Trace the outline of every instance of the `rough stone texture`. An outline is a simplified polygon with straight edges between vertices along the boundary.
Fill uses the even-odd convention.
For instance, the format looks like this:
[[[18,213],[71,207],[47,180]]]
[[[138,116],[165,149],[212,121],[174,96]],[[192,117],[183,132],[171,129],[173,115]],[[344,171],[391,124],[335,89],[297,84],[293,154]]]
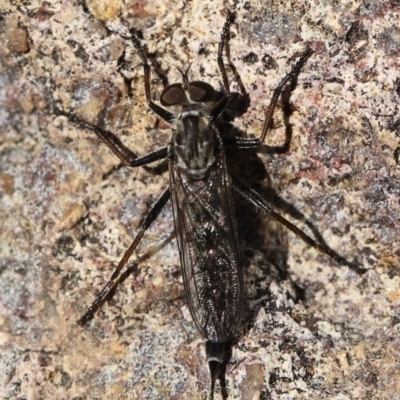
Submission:
[[[133,238],[138,225],[167,183],[168,175],[151,170],[119,168],[119,161],[93,134],[50,112],[54,104],[95,123],[104,124],[140,155],[167,144],[170,129],[145,107],[141,63],[130,42],[122,38],[129,24],[142,32],[149,53],[173,83],[181,78],[177,69],[191,65],[191,75],[221,88],[221,81],[216,62],[217,46],[227,7],[237,10],[236,24],[231,28],[231,56],[251,97],[250,110],[234,123],[250,135],[260,133],[264,112],[274,89],[308,43],[315,51],[299,76],[297,86],[290,96],[292,133],[290,149],[282,154],[235,152],[232,168],[247,182],[260,191],[285,216],[311,234],[306,221],[342,256],[369,269],[362,277],[313,250],[287,230],[239,200],[237,210],[247,294],[253,310],[252,326],[235,348],[226,374],[230,399],[395,399],[400,391],[399,287],[400,173],[400,128],[399,109],[400,87],[400,3],[395,0],[304,0],[287,3],[280,0],[229,3],[218,1],[90,1],[84,6],[72,1],[2,1],[0,7],[0,399],[206,399],[209,387],[208,369],[205,364],[203,342],[192,323],[183,292],[177,248],[172,236],[172,212],[168,206],[145,236],[134,258],[152,253],[84,329],[75,323],[94,299]],[[281,112],[278,108],[267,144],[280,145],[286,136]],[[118,68],[118,60],[125,49],[129,64],[122,68],[133,83],[131,91]],[[160,75],[152,74],[153,95],[156,99],[163,87]]]

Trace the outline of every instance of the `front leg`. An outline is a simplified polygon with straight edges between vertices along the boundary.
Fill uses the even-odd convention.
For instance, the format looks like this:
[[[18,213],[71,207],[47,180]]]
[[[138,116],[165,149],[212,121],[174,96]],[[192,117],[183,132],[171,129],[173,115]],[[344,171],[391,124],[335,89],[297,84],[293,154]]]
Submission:
[[[175,120],[175,115],[154,103],[151,98],[150,77],[150,66],[147,57],[143,48],[142,48],[139,40],[136,36],[133,30],[131,30],[131,39],[142,61],[142,66],[144,70],[145,92],[146,100],[148,105],[152,111],[165,121],[171,125]]]
[[[252,139],[239,137],[229,138],[224,138],[224,143],[230,146],[240,148],[255,148],[261,145],[264,141],[272,125],[272,120],[274,111],[278,100],[284,88],[288,81],[294,78],[299,74],[301,69],[305,64],[307,60],[313,52],[309,47],[306,50],[292,69],[282,80],[276,88],[275,87],[274,93],[270,102],[260,137]]]

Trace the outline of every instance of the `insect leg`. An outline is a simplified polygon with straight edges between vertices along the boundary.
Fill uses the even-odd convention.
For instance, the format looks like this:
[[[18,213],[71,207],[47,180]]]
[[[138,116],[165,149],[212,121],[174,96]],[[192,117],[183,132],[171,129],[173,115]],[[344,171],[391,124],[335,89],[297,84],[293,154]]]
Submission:
[[[210,120],[213,121],[221,116],[221,115],[227,107],[231,99],[232,95],[230,91],[229,82],[226,70],[223,59],[223,52],[225,48],[228,60],[228,61],[233,70],[235,74],[235,80],[237,75],[238,76],[236,68],[232,66],[229,57],[228,40],[229,42],[229,27],[233,22],[235,17],[235,13],[228,11],[228,14],[224,24],[220,40],[218,47],[218,53],[217,60],[220,71],[222,76],[224,88],[224,95],[220,101],[211,109],[210,114]],[[243,85],[241,87],[239,84],[241,91],[243,86],[243,94],[247,95]],[[241,82],[240,77],[238,81]]]
[[[229,27],[233,22],[235,17],[235,13],[228,11],[228,14],[222,30],[221,39],[218,46],[218,55],[217,60],[218,64],[222,77],[226,96],[229,97],[230,93],[229,81],[227,75],[225,66],[223,60],[223,52],[224,48],[227,48],[229,37]]]
[[[229,41],[229,31],[230,25],[234,22],[235,16],[235,12],[228,11],[228,14],[222,31],[221,38],[218,48],[218,65],[223,79],[224,85],[224,89],[227,95],[230,95],[229,81],[228,80],[225,66],[223,60],[223,50],[225,50],[226,59],[227,59],[229,67],[232,71],[234,75],[234,78],[238,85],[240,92],[242,96],[249,96],[243,84],[237,69],[231,60],[230,54]]]
[[[217,60],[220,71],[222,76],[224,88],[225,93],[221,100],[214,106],[210,112],[210,120],[212,121],[219,118],[228,105],[230,101],[232,96],[230,91],[229,82],[227,75],[225,66],[223,60],[223,50],[228,47],[229,32],[229,28],[233,21],[235,16],[234,12],[229,11],[225,22],[223,28],[220,41],[218,47],[218,53]]]
[[[141,46],[141,44],[139,40],[131,29],[131,39],[142,61],[142,66],[144,70],[145,90],[146,100],[151,110],[161,118],[170,124],[174,122],[175,118],[175,115],[154,103],[151,98],[150,81],[150,66],[146,55],[144,50]]]
[[[347,266],[359,273],[365,272],[365,270],[357,265],[348,261],[331,249],[325,245],[318,243],[304,232],[278,213],[273,210],[256,191],[250,188],[241,182],[236,177],[231,176],[234,190],[252,204],[265,213],[270,215],[279,222],[298,236],[307,244],[323,254],[335,260],[338,264]]]
[[[111,291],[113,291],[118,284],[121,275],[121,271],[127,263],[140,242],[145,232],[156,219],[171,197],[169,186],[158,199],[142,223],[140,229],[132,243],[115,269],[110,279],[92,304],[83,316],[78,320],[78,324],[84,325],[93,318],[94,314],[104,302]]]
[[[218,119],[224,111],[225,113],[225,119],[233,119],[244,114],[248,109],[250,102],[249,96],[244,86],[240,76],[235,66],[232,62],[230,57],[229,38],[229,29],[235,18],[235,13],[229,11],[222,31],[218,48],[218,54],[217,59],[224,86],[224,96],[210,111],[209,115],[211,121]],[[225,54],[229,67],[234,74],[234,78],[239,88],[240,93],[231,93],[225,65],[223,59],[224,50],[225,50]]]
[[[90,124],[82,120],[73,114],[67,112],[57,108],[54,108],[53,112],[57,115],[67,117],[72,122],[78,125],[79,127],[91,130],[99,137],[101,141],[105,143],[112,151],[126,166],[133,167],[143,166],[156,161],[167,158],[167,147],[162,148],[142,157],[139,157],[122,143],[118,137],[117,137],[111,132],[105,129]]]
[[[250,138],[234,137],[236,138],[224,138],[224,142],[226,145],[233,146],[239,148],[253,148],[257,147],[263,143],[268,132],[272,125],[272,119],[275,108],[280,95],[288,81],[294,78],[299,74],[301,69],[305,64],[307,60],[313,52],[309,47],[306,50],[299,59],[290,72],[286,75],[275,89],[268,108],[262,131],[260,137],[252,139]]]

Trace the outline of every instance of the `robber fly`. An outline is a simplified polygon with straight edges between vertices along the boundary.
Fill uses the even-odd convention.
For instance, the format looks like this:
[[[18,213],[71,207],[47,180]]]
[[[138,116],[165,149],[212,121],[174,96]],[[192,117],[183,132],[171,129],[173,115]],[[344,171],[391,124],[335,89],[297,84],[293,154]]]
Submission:
[[[262,211],[269,214],[317,250],[341,262],[336,253],[317,242],[269,207],[260,195],[228,173],[225,157],[225,150],[227,146],[245,149],[256,148],[262,144],[272,124],[272,116],[282,90],[291,79],[297,76],[312,51],[308,48],[275,90],[268,109],[261,134],[258,138],[226,137],[219,132],[224,112],[230,103],[232,97],[223,57],[224,50],[228,45],[229,28],[234,19],[234,13],[228,12],[218,48],[218,65],[223,81],[224,95],[218,99],[217,92],[210,84],[200,81],[189,81],[186,73],[182,73],[183,82],[169,85],[162,92],[160,98],[161,107],[152,101],[150,93],[150,65],[137,37],[132,31],[131,39],[142,61],[146,99],[153,112],[172,126],[172,136],[169,145],[140,158],[124,146],[116,136],[107,130],[87,123],[74,115],[59,109],[54,110],[55,114],[65,116],[75,123],[94,132],[127,167],[139,167],[164,159],[168,160],[170,183],[142,223],[138,233],[113,273],[110,280],[87,311],[79,321],[82,325],[89,321],[115,287],[120,279],[122,270],[137,247],[145,232],[171,199],[186,296],[192,317],[199,331],[206,340],[206,356],[211,376],[211,399],[214,395],[215,381],[219,378],[223,396],[227,397],[223,376],[231,346],[240,336],[246,309],[241,262],[233,198],[233,192],[239,194]],[[174,114],[164,108],[174,107]]]

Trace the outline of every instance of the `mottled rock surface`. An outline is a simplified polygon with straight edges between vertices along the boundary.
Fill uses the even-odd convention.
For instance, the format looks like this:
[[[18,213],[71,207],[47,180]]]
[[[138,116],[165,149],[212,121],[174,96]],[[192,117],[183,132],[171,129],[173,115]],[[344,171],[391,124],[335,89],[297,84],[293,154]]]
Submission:
[[[290,99],[292,135],[289,150],[281,154],[237,152],[230,158],[230,169],[263,195],[278,212],[310,234],[317,233],[341,256],[369,270],[362,276],[313,250],[286,229],[237,198],[237,212],[247,296],[253,311],[250,329],[234,348],[226,376],[229,399],[395,399],[400,391],[400,275],[400,108],[400,4],[397,0],[330,1],[320,0],[268,1],[227,2],[215,1],[87,1],[84,6],[73,1],[21,2],[5,1],[0,4],[0,399],[205,399],[209,389],[209,373],[205,363],[203,342],[191,319],[184,295],[171,210],[168,206],[145,236],[133,259],[152,253],[84,329],[75,323],[95,298],[133,238],[138,225],[167,184],[168,174],[163,163],[156,168],[129,170],[91,133],[52,113],[54,105],[114,131],[131,150],[141,155],[165,145],[169,141],[170,128],[147,109],[144,96],[143,73],[139,58],[129,40],[128,26],[138,29],[159,73],[152,73],[152,97],[158,100],[165,71],[171,83],[181,80],[177,67],[185,70],[191,62],[190,75],[196,80],[205,80],[220,89],[223,83],[216,62],[217,47],[227,8],[238,10],[235,24],[231,28],[230,55],[252,100],[248,112],[234,122],[250,136],[260,133],[265,111],[275,87],[308,45],[315,51],[301,72]],[[281,101],[266,145],[278,146],[286,140]],[[238,89],[229,70],[232,92]],[[124,53],[127,64],[118,63]]]

